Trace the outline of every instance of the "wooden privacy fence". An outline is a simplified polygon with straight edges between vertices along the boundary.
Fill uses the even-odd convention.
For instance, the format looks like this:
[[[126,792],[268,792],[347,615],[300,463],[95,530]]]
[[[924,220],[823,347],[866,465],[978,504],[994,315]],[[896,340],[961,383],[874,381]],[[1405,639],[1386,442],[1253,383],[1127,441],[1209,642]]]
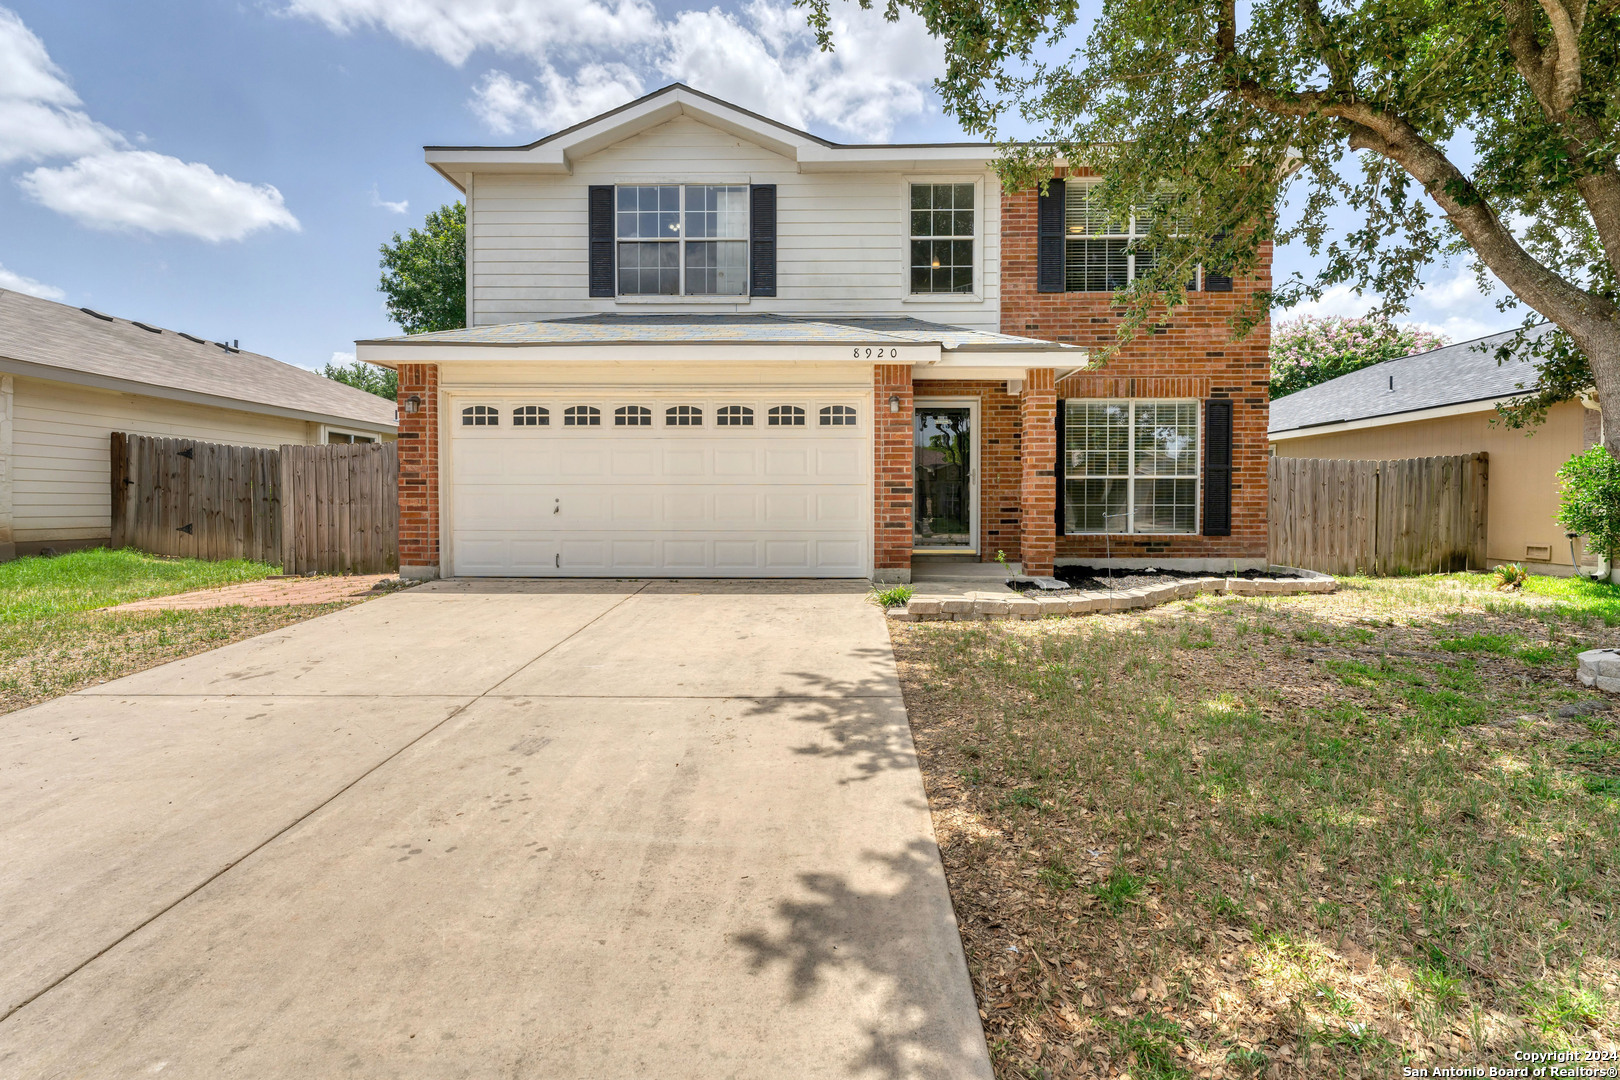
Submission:
[[[1488,455],[1482,452],[1468,455],[1380,461],[1272,457],[1269,466],[1269,558],[1272,563],[1336,574],[1362,573],[1380,575],[1485,569]]]
[[[207,559],[245,558],[281,564],[284,573],[379,573],[397,568],[397,450],[393,444],[285,445],[276,450],[115,433],[111,437],[111,546],[129,546],[156,554]]]

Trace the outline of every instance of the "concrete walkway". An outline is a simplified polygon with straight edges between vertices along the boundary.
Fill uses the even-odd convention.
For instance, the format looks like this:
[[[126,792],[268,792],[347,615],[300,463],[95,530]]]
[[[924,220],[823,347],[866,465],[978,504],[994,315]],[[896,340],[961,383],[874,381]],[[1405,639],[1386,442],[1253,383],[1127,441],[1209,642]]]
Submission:
[[[171,610],[200,610],[231,606],[256,607],[275,607],[291,605],[311,605],[370,596],[378,583],[390,579],[396,575],[379,574],[343,576],[281,577],[134,601],[107,609],[116,612]]]
[[[118,1077],[990,1077],[990,1067],[943,878],[882,618],[855,584],[445,582],[413,589],[0,718],[0,1077]]]

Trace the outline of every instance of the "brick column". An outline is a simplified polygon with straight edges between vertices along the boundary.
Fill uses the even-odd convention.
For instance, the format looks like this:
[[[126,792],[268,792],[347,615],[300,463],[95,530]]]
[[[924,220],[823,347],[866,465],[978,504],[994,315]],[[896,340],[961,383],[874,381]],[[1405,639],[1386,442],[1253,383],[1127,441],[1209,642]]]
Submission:
[[[913,407],[912,370],[908,365],[874,365],[874,467],[873,486],[874,508],[874,582],[901,583],[910,582],[914,508]],[[890,411],[890,396],[899,397],[899,411]]]
[[[1050,575],[1054,567],[1056,540],[1056,395],[1053,369],[1029,369],[1020,398],[1021,437],[1020,530],[1020,553],[1024,574]]]
[[[422,579],[440,576],[440,561],[438,368],[431,364],[401,364],[398,369],[399,430],[398,435],[399,566],[401,577]],[[413,396],[421,400],[416,413],[409,413],[407,402]]]

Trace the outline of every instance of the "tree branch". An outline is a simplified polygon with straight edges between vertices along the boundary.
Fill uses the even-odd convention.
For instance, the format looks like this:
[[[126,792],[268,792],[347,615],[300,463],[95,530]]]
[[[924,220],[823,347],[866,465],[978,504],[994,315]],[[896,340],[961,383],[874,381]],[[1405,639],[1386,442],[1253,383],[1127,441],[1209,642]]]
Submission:
[[[1521,299],[1550,319],[1567,327],[1594,319],[1607,323],[1620,320],[1620,308],[1611,302],[1580,289],[1545,267],[1523,248],[1463,173],[1403,118],[1361,101],[1344,100],[1341,95],[1315,90],[1296,92],[1272,92],[1251,80],[1239,80],[1231,89],[1243,100],[1264,111],[1279,115],[1330,117],[1340,121],[1347,129],[1351,149],[1370,150],[1396,163],[1421,184],[1486,265]]]
[[[1322,56],[1335,90],[1352,98],[1357,96],[1351,70],[1341,51],[1330,39],[1318,0],[1300,0],[1301,15],[1313,44]]]
[[[1556,120],[1561,122],[1579,94],[1582,78],[1579,37],[1585,12],[1585,0],[1574,0],[1575,12],[1568,10],[1561,0],[1540,0],[1540,5],[1551,23],[1556,49],[1550,56],[1552,72],[1551,98]]]

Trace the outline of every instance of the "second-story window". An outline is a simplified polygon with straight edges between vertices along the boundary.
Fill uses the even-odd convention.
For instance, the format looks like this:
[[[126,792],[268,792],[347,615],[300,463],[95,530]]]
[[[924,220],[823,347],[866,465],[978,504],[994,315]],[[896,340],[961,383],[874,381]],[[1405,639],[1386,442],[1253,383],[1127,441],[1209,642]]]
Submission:
[[[975,228],[974,185],[913,183],[910,188],[910,291],[914,294],[973,293],[973,255]]]
[[[1132,213],[1124,219],[1116,219],[1099,198],[1100,184],[1070,181],[1065,188],[1065,291],[1118,291],[1147,273],[1153,265],[1154,251],[1144,243],[1154,223],[1153,215],[1168,212],[1169,198],[1155,200],[1154,205],[1134,207]],[[1178,232],[1173,221],[1169,231]]]
[[[748,291],[748,187],[744,185],[619,185],[616,195],[616,232],[618,251],[618,291],[620,295],[746,295]]]

